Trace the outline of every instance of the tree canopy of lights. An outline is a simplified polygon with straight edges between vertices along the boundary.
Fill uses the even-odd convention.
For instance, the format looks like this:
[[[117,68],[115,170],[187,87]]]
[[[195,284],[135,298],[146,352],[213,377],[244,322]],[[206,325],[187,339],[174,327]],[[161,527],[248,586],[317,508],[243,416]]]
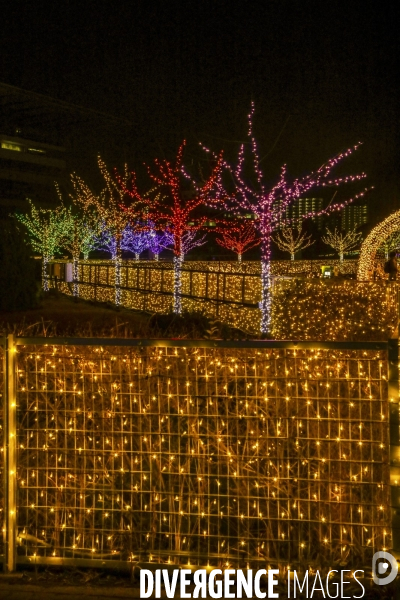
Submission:
[[[336,229],[332,232],[327,227],[326,233],[322,238],[323,242],[331,247],[338,252],[340,260],[342,263],[344,258],[344,254],[353,250],[357,247],[361,239],[362,234],[353,230],[347,232],[347,233],[340,231]]]
[[[221,232],[222,237],[216,239],[217,243],[221,246],[236,253],[240,263],[242,260],[242,255],[250,249],[259,245],[261,240],[258,237],[253,223],[240,223],[233,228],[223,229]]]
[[[119,306],[121,299],[121,243],[124,230],[134,216],[140,214],[146,204],[145,200],[139,195],[136,184],[136,178],[134,172],[129,172],[126,166],[122,176],[115,172],[111,175],[102,159],[98,156],[98,165],[105,182],[105,186],[99,194],[95,194],[83,180],[74,173],[71,178],[75,193],[71,196],[74,203],[81,208],[85,216],[91,210],[95,210],[99,221],[105,229],[115,240],[116,247],[114,260],[115,266],[115,303]]]
[[[148,168],[149,176],[156,185],[152,202],[149,208],[150,219],[155,222],[157,227],[166,228],[173,235],[174,269],[174,302],[173,309],[176,314],[182,313],[181,292],[181,270],[184,254],[192,247],[200,243],[191,235],[204,228],[209,220],[209,216],[199,214],[199,209],[204,206],[215,188],[221,168],[221,157],[218,158],[210,176],[199,184],[187,173],[183,165],[183,150],[186,142],[183,142],[179,148],[174,161],[154,159],[155,167],[154,171]],[[184,193],[190,188],[190,198]]]
[[[222,176],[218,177],[219,193],[215,195],[214,205],[224,203],[225,209],[237,216],[252,212],[255,216],[255,224],[261,239],[261,264],[262,296],[260,304],[261,312],[261,333],[270,333],[272,292],[271,269],[271,245],[273,232],[283,224],[290,225],[292,221],[287,218],[287,210],[312,189],[319,188],[335,188],[343,184],[359,181],[366,177],[365,173],[334,178],[331,176],[332,169],[353,153],[360,146],[358,144],[330,159],[317,169],[298,179],[290,179],[285,164],[281,169],[281,173],[276,184],[270,187],[261,165],[257,143],[253,133],[253,125],[254,103],[248,116],[248,134],[249,142],[240,146],[237,162],[234,166],[222,159],[222,172],[228,175],[226,181]],[[310,211],[302,216],[302,220],[342,210],[346,205],[365,195],[367,188],[359,193],[340,201],[331,200],[325,208],[317,212]],[[249,178],[249,169],[246,165],[249,160],[253,173],[253,179]],[[232,191],[232,181],[235,187]],[[209,152],[204,146],[204,151]]]
[[[289,252],[292,260],[295,258],[295,253],[305,249],[315,243],[315,240],[311,240],[311,236],[301,230],[301,228],[284,228],[277,232],[273,239],[275,243],[281,251]]]
[[[393,234],[400,229],[400,209],[390,215],[375,227],[369,234],[363,242],[361,247],[357,277],[358,280],[366,280],[370,278],[373,270],[377,252],[384,242]]]
[[[42,283],[44,292],[49,290],[49,285],[47,267],[48,263],[54,256],[58,252],[63,248],[70,237],[70,224],[69,213],[63,204],[55,209],[48,209],[36,208],[29,199],[30,210],[30,214],[26,215],[20,214],[15,215],[18,221],[20,221],[27,229],[31,245],[34,250],[42,255]]]

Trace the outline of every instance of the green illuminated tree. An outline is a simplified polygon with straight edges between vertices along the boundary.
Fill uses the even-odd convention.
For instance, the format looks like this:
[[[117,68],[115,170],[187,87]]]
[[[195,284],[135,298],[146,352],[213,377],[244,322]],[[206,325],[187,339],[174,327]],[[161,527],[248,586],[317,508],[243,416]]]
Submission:
[[[386,261],[389,257],[389,252],[398,249],[400,246],[400,231],[396,231],[391,234],[388,238],[384,240],[378,250],[378,253],[384,252]]]
[[[80,215],[72,209],[76,207],[69,207],[65,213],[66,224],[65,228],[66,236],[62,247],[71,254],[72,258],[73,294],[76,298],[79,294],[79,261],[82,253],[84,260],[88,259],[89,253],[95,246],[95,240],[100,231],[100,223],[96,212],[93,207],[89,207]],[[56,184],[57,192],[62,206],[63,204],[63,199],[58,185]]]
[[[30,209],[30,214],[26,215],[16,214],[16,219],[25,226],[28,232],[30,243],[34,251],[42,254],[42,283],[44,291],[48,291],[49,285],[47,265],[54,255],[62,249],[70,236],[70,220],[68,216],[68,211],[63,204],[55,209],[48,209],[36,208],[29,199]]]

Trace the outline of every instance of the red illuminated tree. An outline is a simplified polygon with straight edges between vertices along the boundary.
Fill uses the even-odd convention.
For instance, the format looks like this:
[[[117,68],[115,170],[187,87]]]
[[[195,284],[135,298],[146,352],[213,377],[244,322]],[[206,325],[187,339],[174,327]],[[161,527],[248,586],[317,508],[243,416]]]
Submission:
[[[182,310],[181,297],[181,270],[184,253],[197,245],[194,234],[205,227],[210,217],[201,213],[201,208],[205,206],[215,188],[221,167],[221,156],[219,156],[209,178],[198,184],[186,171],[183,166],[183,151],[185,144],[185,140],[180,147],[174,161],[154,159],[155,167],[154,172],[148,167],[149,176],[156,185],[149,208],[150,219],[155,222],[157,227],[163,229],[168,229],[173,236],[174,268],[174,312],[179,314]],[[188,238],[192,241],[190,246],[186,243]],[[189,199],[187,192],[190,187]]]
[[[258,245],[259,245],[261,240],[257,238],[257,234],[253,224],[251,223],[240,223],[240,224],[229,229],[225,229],[221,231],[222,238],[217,238],[216,240],[218,244],[227,249],[237,253],[239,263],[242,259],[242,256],[245,252]]]

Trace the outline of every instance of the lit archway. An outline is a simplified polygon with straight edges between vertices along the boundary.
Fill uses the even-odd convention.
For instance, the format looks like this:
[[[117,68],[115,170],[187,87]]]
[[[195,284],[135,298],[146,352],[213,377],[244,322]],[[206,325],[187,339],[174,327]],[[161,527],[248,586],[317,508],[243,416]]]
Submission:
[[[384,241],[392,234],[400,229],[400,210],[398,210],[376,226],[366,238],[361,247],[357,277],[358,280],[367,280],[372,271],[377,251]]]

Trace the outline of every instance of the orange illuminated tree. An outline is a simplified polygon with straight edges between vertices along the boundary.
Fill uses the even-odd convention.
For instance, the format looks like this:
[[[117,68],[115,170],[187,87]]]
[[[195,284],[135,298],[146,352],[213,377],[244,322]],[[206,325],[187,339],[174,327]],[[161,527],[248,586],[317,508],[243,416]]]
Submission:
[[[86,183],[74,173],[71,177],[74,192],[71,196],[74,203],[82,210],[85,216],[94,210],[101,225],[115,241],[116,249],[114,260],[115,268],[115,304],[119,305],[121,301],[121,244],[124,231],[130,222],[141,216],[144,209],[148,203],[148,199],[143,199],[137,190],[135,173],[129,172],[126,166],[122,176],[116,171],[111,175],[102,159],[98,156],[98,166],[106,184],[99,194],[94,193]]]

